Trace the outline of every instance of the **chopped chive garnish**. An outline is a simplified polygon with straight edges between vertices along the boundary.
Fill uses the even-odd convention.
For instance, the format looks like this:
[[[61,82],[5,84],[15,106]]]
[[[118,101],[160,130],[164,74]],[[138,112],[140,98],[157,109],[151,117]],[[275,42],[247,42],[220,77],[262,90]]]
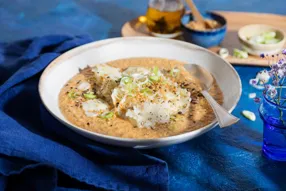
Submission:
[[[135,86],[135,85],[130,83],[130,84],[125,85],[127,86],[128,93],[131,94],[136,87]]]
[[[159,80],[159,76],[151,76],[148,78],[152,81],[158,81]]]
[[[125,77],[121,78],[121,80],[124,84],[128,84],[132,82],[132,79],[129,77]]]
[[[157,77],[159,70],[159,69],[157,66],[153,67],[152,73],[153,72]]]
[[[180,71],[179,69],[175,68],[174,68],[170,71],[170,75],[174,77],[176,77]]]
[[[86,93],[82,95],[87,99],[95,99],[96,98],[96,94],[95,96],[93,92],[89,93]]]
[[[169,117],[171,118],[170,119],[173,121],[175,121],[176,117],[177,116],[173,115]]]
[[[112,112],[107,112],[109,113],[104,114],[106,115],[100,116],[100,118],[105,119],[111,119],[114,115],[114,113]]]
[[[143,89],[139,92],[146,94],[152,94],[154,92],[152,90],[148,88],[145,88]]]
[[[78,95],[76,92],[72,91],[71,90],[68,94],[68,97],[73,99],[77,97]]]

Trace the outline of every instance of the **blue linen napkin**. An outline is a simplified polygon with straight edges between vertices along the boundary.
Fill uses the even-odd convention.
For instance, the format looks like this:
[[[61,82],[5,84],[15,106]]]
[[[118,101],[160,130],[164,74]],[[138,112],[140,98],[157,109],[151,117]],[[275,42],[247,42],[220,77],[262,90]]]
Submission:
[[[4,43],[0,44],[0,190],[39,190],[43,191],[58,190],[152,190],[168,190],[168,168],[166,162],[146,154],[141,153],[135,149],[114,147],[105,145],[91,141],[75,133],[64,126],[51,116],[43,106],[40,100],[37,87],[39,78],[42,71],[51,61],[64,52],[77,46],[90,42],[91,38],[87,36],[78,36],[74,37],[57,35],[53,36],[39,37],[9,44]]]

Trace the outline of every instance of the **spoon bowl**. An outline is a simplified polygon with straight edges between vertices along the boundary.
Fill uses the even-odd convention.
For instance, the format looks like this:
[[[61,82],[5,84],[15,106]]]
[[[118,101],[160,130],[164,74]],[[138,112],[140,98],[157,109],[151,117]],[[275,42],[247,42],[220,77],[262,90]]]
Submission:
[[[202,89],[201,93],[206,99],[212,108],[218,121],[220,127],[226,127],[231,125],[239,121],[239,118],[236,117],[230,114],[229,112],[216,102],[216,101],[208,92],[208,91],[211,87],[212,86],[214,81],[213,77],[210,72],[207,71],[207,70],[200,66],[195,64],[185,64],[184,66],[187,71],[193,76],[199,80]]]

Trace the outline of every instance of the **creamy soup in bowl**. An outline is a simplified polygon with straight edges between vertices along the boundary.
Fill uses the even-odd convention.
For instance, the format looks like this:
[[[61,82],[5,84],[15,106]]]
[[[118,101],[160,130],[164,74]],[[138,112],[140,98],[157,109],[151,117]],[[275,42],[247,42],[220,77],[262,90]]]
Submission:
[[[214,120],[214,115],[212,110],[206,100],[200,93],[200,88],[196,79],[187,72],[183,66],[184,63],[179,61],[159,58],[129,58],[117,60],[80,69],[79,73],[66,83],[59,94],[59,104],[61,111],[68,121],[76,125],[87,130],[107,135],[126,138],[143,139],[157,138],[170,136],[198,129],[210,123]],[[223,101],[223,96],[221,90],[215,83],[209,92],[221,105]]]
[[[130,37],[103,40],[84,45],[71,50],[63,54],[50,63],[41,76],[39,84],[40,97],[47,110],[60,122],[68,128],[88,138],[98,142],[119,146],[138,148],[151,148],[180,143],[194,138],[214,128],[217,122],[205,99],[200,95],[197,81],[182,68],[182,64],[195,63],[207,69],[213,76],[216,82],[210,90],[211,95],[227,110],[231,112],[237,104],[241,94],[241,83],[238,75],[231,65],[212,52],[192,44],[174,40],[162,39],[147,37]],[[156,113],[153,117],[151,113]]]

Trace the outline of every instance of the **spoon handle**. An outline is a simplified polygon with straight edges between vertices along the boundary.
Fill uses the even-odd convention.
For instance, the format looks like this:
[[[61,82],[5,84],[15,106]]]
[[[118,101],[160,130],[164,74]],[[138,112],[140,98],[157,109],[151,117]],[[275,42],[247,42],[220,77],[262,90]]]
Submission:
[[[239,121],[239,118],[236,117],[232,115],[220,105],[216,102],[216,100],[207,92],[209,91],[204,90],[201,92],[208,102],[212,108],[218,121],[219,125],[221,128],[229,126],[233,124],[234,124]]]
[[[204,19],[200,12],[198,10],[193,1],[194,0],[186,0],[186,2],[190,8],[192,12],[192,13],[197,21],[201,23],[204,23]]]

